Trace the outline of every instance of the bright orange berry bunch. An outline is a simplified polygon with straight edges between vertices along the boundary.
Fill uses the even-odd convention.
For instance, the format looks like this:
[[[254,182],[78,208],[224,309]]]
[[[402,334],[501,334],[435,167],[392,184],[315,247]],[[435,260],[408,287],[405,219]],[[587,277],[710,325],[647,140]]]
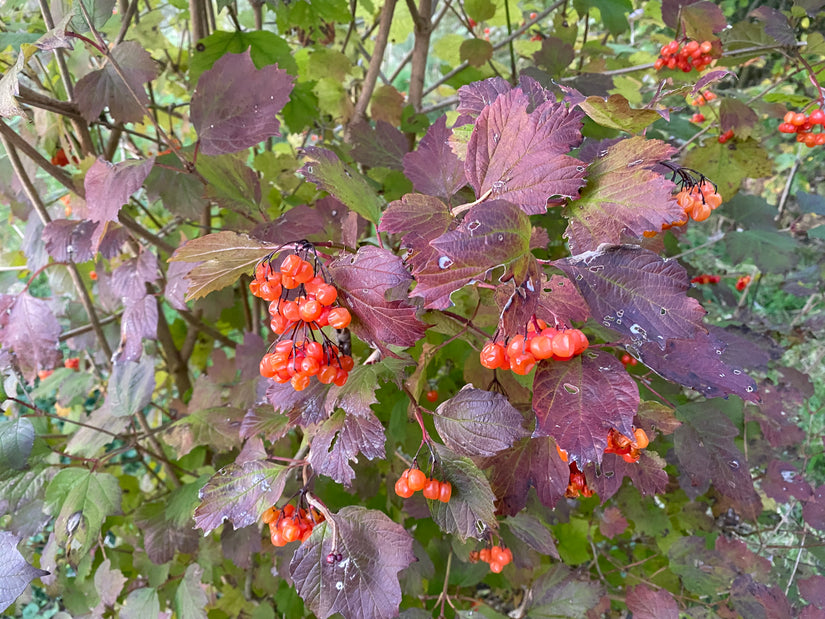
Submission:
[[[611,453],[621,455],[624,460],[629,463],[633,463],[638,462],[640,455],[640,451],[649,445],[649,440],[644,430],[640,428],[634,428],[634,438],[629,438],[611,428],[608,432],[607,443],[608,443],[604,453]]]
[[[485,344],[480,354],[480,362],[484,368],[510,370],[519,375],[526,375],[534,368],[537,362],[544,359],[567,360],[584,352],[588,347],[589,343],[585,334],[578,329],[558,329],[547,327],[544,321],[538,320],[534,323],[530,323],[527,328],[527,336],[517,335],[509,339],[505,345],[490,341]]]
[[[721,278],[719,275],[703,274],[694,277],[691,279],[691,283],[703,285],[710,284],[715,284],[720,282]]]
[[[715,209],[722,203],[722,199],[713,183],[705,180],[700,183],[695,184],[690,187],[685,187],[680,190],[676,197],[677,202],[683,209],[687,216],[695,221],[700,222],[706,220]],[[683,222],[675,222],[669,226],[683,225]],[[684,223],[688,222],[686,217]]]
[[[808,115],[800,112],[788,112],[785,116],[782,123],[777,127],[780,132],[789,134],[796,133],[797,137],[797,142],[803,143],[808,147],[813,147],[819,145],[825,145],[825,112],[821,109],[816,109]],[[818,124],[821,128],[819,132],[812,131]]]
[[[428,478],[424,472],[417,468],[408,468],[402,474],[395,484],[395,491],[397,495],[403,498],[409,498],[417,491],[421,490],[425,498],[431,500],[437,500],[447,504],[451,498],[452,488],[450,481],[440,481],[433,478]]]
[[[270,328],[280,337],[273,350],[264,355],[260,363],[260,375],[280,383],[290,382],[295,390],[300,391],[308,386],[315,375],[321,383],[343,386],[355,364],[350,356],[341,354],[338,348],[321,329],[328,326],[337,329],[347,328],[352,317],[346,308],[336,306],[338,290],[317,273],[314,266],[296,254],[289,254],[282,262],[278,270],[273,268],[269,258],[257,265],[254,279],[250,284],[251,293],[269,302]]]
[[[661,48],[659,57],[654,64],[654,70],[660,70],[664,68],[680,70],[687,73],[693,70],[701,71],[709,65],[714,59],[711,53],[713,48],[712,43],[708,41],[700,42],[693,40],[679,42],[675,40],[668,43]]]
[[[303,508],[297,509],[291,504],[286,504],[282,510],[274,506],[265,511],[262,517],[263,523],[269,525],[272,544],[277,547],[281,547],[298,540],[302,543],[308,539],[312,532],[314,526],[324,520],[324,516],[313,509],[309,511]]]
[[[513,558],[512,551],[508,548],[503,548],[498,545],[493,545],[492,547],[483,549],[479,551],[471,551],[469,557],[469,562],[474,563],[481,561],[488,563],[493,573],[500,573],[506,565],[512,562]]]
[[[744,276],[740,276],[737,281],[735,285],[736,290],[741,292],[745,290],[750,283],[752,278],[749,274]]]

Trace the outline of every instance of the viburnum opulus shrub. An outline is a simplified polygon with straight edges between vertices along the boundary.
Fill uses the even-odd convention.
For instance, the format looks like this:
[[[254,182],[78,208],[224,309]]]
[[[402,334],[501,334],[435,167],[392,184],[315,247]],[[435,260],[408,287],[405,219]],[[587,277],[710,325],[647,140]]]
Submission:
[[[326,617],[339,613],[348,619],[433,616],[542,617],[819,617],[824,610],[821,532],[825,527],[821,402],[825,394],[797,367],[816,372],[821,360],[821,168],[823,40],[815,1],[775,8],[667,0],[636,7],[620,1],[525,6],[476,2],[409,5],[296,1],[281,3],[219,4],[218,22],[201,1],[182,6],[154,3],[76,3],[61,21],[47,6],[34,18],[12,1],[9,16],[30,28],[0,40],[24,46],[2,56],[0,185],[19,248],[0,272],[0,357],[5,417],[0,426],[0,605],[26,617],[60,611],[91,617]],[[408,32],[416,47],[389,74],[383,64]]]

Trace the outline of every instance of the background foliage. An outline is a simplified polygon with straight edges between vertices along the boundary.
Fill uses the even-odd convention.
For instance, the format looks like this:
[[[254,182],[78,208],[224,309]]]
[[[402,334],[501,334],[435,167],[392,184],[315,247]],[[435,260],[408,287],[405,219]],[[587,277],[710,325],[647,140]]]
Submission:
[[[825,16],[821,0],[770,3],[602,0],[545,3],[498,0],[183,2],[5,0],[0,15],[0,213],[0,361],[4,415],[0,428],[0,608],[18,617],[327,617],[457,616],[514,617],[818,617],[825,616],[822,334],[825,153],[776,130],[788,111],[810,113],[824,104]],[[303,238],[312,242],[351,314],[353,369],[345,386],[294,389],[260,377],[258,364],[272,338],[266,305],[247,288],[257,262]],[[486,340],[522,334],[532,315],[586,332],[592,349],[568,362],[542,361],[528,377],[482,369],[477,356]],[[661,231],[682,216],[663,160],[689,167],[713,181],[724,201],[707,221]],[[259,519],[268,507],[308,502],[327,516],[306,542],[274,549]],[[682,37],[712,41],[714,63],[700,73],[653,68],[662,46]],[[398,498],[391,487],[416,456],[421,469],[454,485],[450,503]],[[609,427],[629,434],[636,425],[653,439],[636,464],[604,451]],[[511,547],[515,560],[496,575],[470,554],[492,544]],[[593,497],[565,498],[569,471],[556,444],[581,466]]]

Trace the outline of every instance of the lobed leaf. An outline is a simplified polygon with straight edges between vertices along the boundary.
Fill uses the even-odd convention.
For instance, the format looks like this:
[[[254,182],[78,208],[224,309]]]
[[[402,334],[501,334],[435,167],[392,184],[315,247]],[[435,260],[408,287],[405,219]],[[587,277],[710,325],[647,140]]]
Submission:
[[[444,234],[453,222],[453,218],[447,206],[439,199],[429,195],[405,194],[401,199],[391,202],[381,218],[378,231],[404,234],[401,240],[403,246],[409,250],[406,261],[414,271],[421,270],[438,257],[437,250],[430,245],[430,241]]]
[[[432,124],[414,151],[403,155],[403,170],[418,193],[448,200],[466,184],[466,179],[463,164],[451,149],[448,141],[451,131],[446,127],[447,117],[442,116]],[[381,223],[383,225],[394,202],[382,218]]]
[[[383,167],[400,171],[403,167],[402,160],[409,151],[409,142],[406,136],[390,123],[382,120],[376,120],[376,125],[374,129],[366,121],[360,121],[350,125],[350,133],[353,146],[352,157],[361,164],[370,167]]]
[[[416,560],[412,549],[413,539],[405,529],[380,511],[370,510],[360,506],[348,506],[316,526],[311,537],[299,547],[290,563],[289,570],[297,591],[309,609],[321,619],[340,613],[346,617],[358,617],[362,619],[391,619],[397,615],[402,596],[397,574]],[[343,557],[341,561],[327,562],[327,556],[338,551]]]
[[[522,414],[511,405],[506,397],[498,393],[477,389],[468,383],[456,395],[438,406],[434,419],[435,426],[446,447],[463,456],[492,456],[499,452],[512,446],[515,441],[529,435],[522,427],[524,420]]]
[[[602,587],[597,583],[583,579],[563,564],[559,563],[554,565],[534,582],[531,590],[532,594],[528,608],[528,616],[532,619],[549,619],[568,618],[573,619],[586,616],[587,612],[595,606],[602,595]]]
[[[154,165],[154,157],[144,160],[129,160],[114,164],[101,158],[97,159],[87,171],[84,181],[86,196],[86,204],[90,221],[96,222],[117,221],[120,209],[141,186]]]
[[[42,239],[45,244],[45,249],[54,260],[60,262],[70,262],[81,263],[90,260],[95,256],[92,244],[93,235],[97,226],[90,220],[78,220],[58,219],[47,223],[42,233]]]
[[[312,430],[312,440],[308,460],[315,472],[330,477],[335,481],[349,487],[355,478],[355,473],[348,461],[357,461],[359,452],[369,460],[385,457],[385,433],[383,425],[370,410],[365,414],[346,414],[343,410],[339,410]]]
[[[265,460],[252,460],[241,464],[231,463],[216,473],[199,492],[200,503],[194,513],[195,526],[203,530],[206,535],[228,520],[236,530],[259,522],[262,513],[278,501],[283,491],[288,468]]]
[[[567,451],[570,457],[582,464],[589,462],[601,462],[607,443],[608,430],[612,428],[627,436],[633,436],[632,422],[638,408],[640,399],[637,385],[614,356],[600,351],[589,351],[567,361],[546,361],[538,364],[533,385],[533,409],[538,420],[534,436],[552,436],[561,448]]]
[[[628,588],[625,601],[634,618],[641,619],[679,619],[679,608],[672,594],[665,589],[654,590],[646,585],[643,584]]]

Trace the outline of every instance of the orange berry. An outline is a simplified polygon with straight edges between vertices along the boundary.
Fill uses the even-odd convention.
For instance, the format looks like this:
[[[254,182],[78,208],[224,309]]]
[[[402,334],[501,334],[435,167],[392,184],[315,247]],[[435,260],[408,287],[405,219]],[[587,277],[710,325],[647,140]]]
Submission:
[[[498,561],[491,561],[489,565],[490,565],[490,570],[494,573],[500,573],[503,569],[503,564]]]
[[[395,491],[397,495],[403,498],[407,498],[411,497],[414,493],[414,491],[410,489],[407,480],[402,476],[395,484]]]
[[[480,361],[482,366],[488,369],[495,369],[501,366],[505,358],[505,352],[502,346],[493,342],[487,342],[482,349],[480,356]]]
[[[451,483],[447,481],[443,481],[440,483],[439,496],[439,501],[444,503],[448,503],[451,497],[452,489]]]
[[[551,358],[553,354],[551,338],[540,334],[530,340],[529,347],[530,353],[538,360],[547,359]]]
[[[337,299],[338,294],[337,289],[333,286],[328,284],[324,284],[319,286],[316,292],[316,300],[324,306],[331,306]]]
[[[649,439],[645,431],[641,428],[636,428],[634,431],[634,441],[638,449],[645,449],[649,444]]]
[[[426,475],[419,469],[411,469],[408,474],[407,483],[410,490],[415,491],[423,490],[427,481]]]
[[[572,337],[566,332],[560,332],[554,337],[552,342],[553,352],[556,357],[564,359],[572,357],[576,348],[576,345]]]
[[[531,372],[535,366],[536,360],[534,356],[528,352],[518,354],[514,357],[511,357],[511,368],[513,372],[519,375],[525,375]]]
[[[311,281],[315,277],[314,269],[310,263],[302,260],[300,264],[299,268],[294,277],[296,282],[300,284],[305,284]]]
[[[438,500],[440,492],[440,487],[441,485],[439,481],[435,479],[427,479],[427,480],[423,489],[423,494],[426,499],[433,500]]]
[[[330,311],[327,319],[330,326],[336,329],[343,329],[350,325],[351,320],[351,316],[348,310],[345,308],[338,307],[331,310]]]

